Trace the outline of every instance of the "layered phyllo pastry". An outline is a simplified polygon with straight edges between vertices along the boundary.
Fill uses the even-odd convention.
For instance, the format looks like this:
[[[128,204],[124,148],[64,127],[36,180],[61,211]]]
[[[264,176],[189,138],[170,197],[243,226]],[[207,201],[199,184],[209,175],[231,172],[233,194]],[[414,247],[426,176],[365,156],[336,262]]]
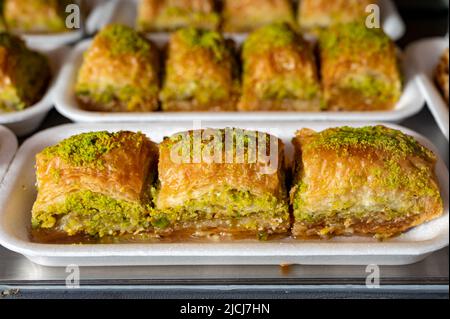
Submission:
[[[91,46],[84,55],[84,59],[77,78],[75,89],[76,97],[85,109],[96,111],[117,112],[138,112],[153,111],[158,108],[159,80],[160,67],[158,50],[155,45],[131,28],[120,25],[110,25],[97,34],[93,41]]]
[[[239,111],[319,111],[322,106],[321,91],[315,59],[310,45],[287,24],[279,23],[263,27],[252,33],[244,43],[242,52],[243,66],[243,85],[242,94],[239,105]]]
[[[207,31],[191,28],[186,28],[173,33],[170,40],[163,87],[160,97],[163,111],[235,111],[239,92],[239,74],[232,44],[226,41],[221,34],[214,31]]]
[[[234,129],[207,129],[180,133],[164,139],[160,146],[159,177],[155,206],[161,220],[165,220],[165,226],[175,231],[199,237],[230,235],[240,238],[249,236],[265,239],[275,234],[283,234],[289,230],[290,218],[285,182],[284,163],[284,146],[281,140],[264,133]]]
[[[214,0],[139,0],[137,24],[138,29],[145,32],[152,31],[170,31],[185,27],[193,27],[211,30],[216,30],[220,22],[220,16],[215,10],[215,4]]]
[[[449,49],[447,49],[442,56],[440,61],[436,70],[435,78],[438,85],[444,97],[447,102],[448,105],[449,101]]]
[[[223,8],[224,24],[223,28],[225,32],[249,32],[268,24],[275,23],[280,23],[284,22],[295,26],[295,18],[292,4],[290,0],[224,0]]]
[[[377,0],[307,0],[301,0],[299,3],[299,11],[298,18],[301,28],[306,31],[316,33],[322,29],[327,28],[335,24],[350,23],[355,22],[363,24],[369,14],[366,10],[367,7],[372,4],[377,4]]]
[[[24,33],[53,33],[64,32],[67,30],[66,25],[66,18],[67,14],[65,11],[67,5],[76,1],[62,0],[29,0],[25,1],[21,0],[2,0],[3,4],[3,16],[7,27],[11,32]]]
[[[0,112],[20,111],[34,104],[40,100],[45,93],[49,84],[51,77],[51,71],[49,63],[46,56],[27,48],[24,42],[18,37],[5,33],[0,33]]]
[[[156,177],[158,154],[158,147],[142,134],[122,131],[115,133],[101,132],[85,133],[71,137],[45,149],[36,156],[36,168],[38,195],[32,210],[32,227],[36,230],[48,230],[69,236],[86,235],[98,237],[131,234],[135,234],[152,229],[151,208],[151,188]]]
[[[325,98],[330,110],[361,111],[389,110],[393,108],[401,96],[402,88],[402,77],[400,73],[395,45],[381,29],[370,29],[359,23],[337,25],[320,34],[320,42],[321,74]]]
[[[320,133],[307,129],[300,130],[294,139],[295,156],[294,180],[290,195],[294,213],[294,222],[292,232],[297,238],[328,237],[339,235],[367,235],[382,239],[399,234],[415,226],[440,216],[443,212],[443,205],[435,172],[436,156],[410,136],[406,135],[399,131],[381,126],[356,128],[345,127],[328,129]]]

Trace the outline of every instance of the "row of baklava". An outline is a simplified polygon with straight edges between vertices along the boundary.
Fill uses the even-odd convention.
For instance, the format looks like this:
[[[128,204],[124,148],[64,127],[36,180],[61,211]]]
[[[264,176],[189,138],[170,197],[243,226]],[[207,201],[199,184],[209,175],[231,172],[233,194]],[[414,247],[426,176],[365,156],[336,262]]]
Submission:
[[[15,33],[57,33],[67,31],[66,24],[66,18],[68,14],[65,10],[67,6],[72,3],[78,4],[82,1],[70,0],[0,0],[0,31],[8,30]]]
[[[147,138],[144,134],[125,131],[85,133],[71,137],[43,150],[36,156],[36,168],[38,195],[32,210],[32,231],[45,231],[52,238],[86,235],[95,238],[147,235],[151,234],[159,238],[250,238],[269,239],[276,235],[287,236],[291,234],[297,239],[326,238],[341,235],[367,235],[382,239],[397,235],[415,226],[440,216],[444,211],[435,170],[436,156],[412,137],[399,131],[382,126],[357,128],[346,127],[332,128],[319,132],[308,129],[299,130],[293,140],[295,151],[292,166],[292,180],[287,187],[290,174],[286,164],[283,142],[276,137],[265,133],[232,128],[195,130],[178,133],[166,138],[158,145]]]
[[[337,25],[321,34],[318,46],[319,62],[317,63],[312,45],[285,23],[276,23],[261,28],[251,33],[242,46],[242,68],[236,56],[233,42],[224,38],[220,33],[191,28],[181,29],[171,35],[164,61],[165,69],[161,65],[158,48],[154,44],[132,29],[121,25],[109,25],[98,34],[86,53],[76,81],[75,93],[82,106],[88,110],[118,112],[140,112],[157,111],[161,102],[162,111],[310,111],[333,110],[361,111],[388,110],[393,109],[402,92],[402,83],[395,44],[379,29],[368,29],[364,24],[354,23]]]
[[[137,26],[140,31],[148,32],[157,31],[170,31],[185,27],[193,27],[212,30],[221,29],[226,32],[249,32],[268,24],[286,22],[296,29],[299,25],[304,31],[313,32],[337,23],[364,22],[369,13],[367,9],[369,5],[377,4],[378,0],[301,0],[298,6],[298,18],[296,18],[294,1],[288,0],[224,0],[220,1],[210,0],[139,0]]]
[[[298,18],[295,18],[294,1],[286,0],[139,0],[138,9],[137,26],[139,30],[147,32],[156,31],[169,31],[184,27],[195,27],[213,30],[222,29],[226,32],[248,32],[262,26],[276,22],[286,22],[295,28],[299,25],[304,30],[314,32],[319,29],[338,23],[363,22],[368,14],[367,9],[369,5],[378,4],[378,0],[302,0],[298,6]],[[89,1],[63,0],[0,0],[0,30],[8,29],[13,32],[26,33],[55,33],[67,31],[65,20],[67,16],[66,6],[72,3],[83,4],[82,9],[89,7]],[[134,5],[131,1],[121,0],[128,2],[130,6]]]

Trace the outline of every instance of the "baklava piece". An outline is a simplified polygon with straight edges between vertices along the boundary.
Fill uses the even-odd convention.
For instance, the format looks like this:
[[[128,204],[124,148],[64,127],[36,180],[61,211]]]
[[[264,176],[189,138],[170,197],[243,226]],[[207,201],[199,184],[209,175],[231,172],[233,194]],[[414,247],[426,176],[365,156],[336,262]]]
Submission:
[[[45,93],[49,84],[51,77],[51,69],[46,56],[28,49],[23,41],[18,37],[5,33],[0,33],[0,112],[6,112],[19,111],[34,104],[40,100]]]
[[[285,184],[284,159],[284,147],[282,141],[273,136],[263,133],[233,129],[209,129],[180,133],[165,139],[160,146],[159,177],[155,206],[161,220],[165,221],[166,227],[173,230],[174,234],[179,233],[193,237],[233,236],[233,238],[255,238],[266,239],[273,235],[286,233],[289,229],[290,220],[288,202]]]
[[[223,12],[224,18],[224,32],[249,32],[266,25],[274,23],[288,23],[293,26],[295,25],[295,19],[292,4],[290,0],[225,0]]]
[[[322,106],[321,90],[314,56],[309,44],[298,34],[286,24],[277,23],[261,28],[250,35],[244,44],[242,53],[243,65],[243,91],[238,110],[245,111],[320,111]]]
[[[357,128],[344,127],[328,129],[319,133],[305,128],[299,131],[293,141],[295,148],[294,185],[290,192],[291,202],[294,209],[294,223],[292,233],[296,238],[327,237],[342,235],[367,235],[382,239],[397,235],[415,226],[440,216],[443,212],[443,205],[435,172],[436,157],[432,152],[421,145],[412,137],[395,130],[381,126]]]
[[[308,32],[317,33],[322,29],[327,28],[335,24],[350,23],[364,23],[369,13],[365,12],[367,7],[372,4],[377,4],[378,0],[301,0],[299,4],[298,17],[299,23],[302,29]]]
[[[155,45],[129,27],[118,25],[110,25],[97,34],[93,41],[91,46],[84,55],[84,60],[78,75],[75,91],[78,100],[84,108],[94,111],[117,112],[143,112],[154,111],[158,109],[159,79],[160,67],[158,50]]]
[[[86,235],[97,237],[136,234],[151,229],[151,188],[157,175],[158,147],[142,134],[122,131],[117,133],[99,132],[86,133],[74,136],[62,141],[57,145],[46,148],[36,156],[36,168],[38,195],[32,210],[32,226],[34,230],[49,230],[69,236]]]
[[[364,24],[352,23],[335,26],[321,33],[319,47],[320,51],[322,79],[325,99],[330,110],[361,111],[375,111],[390,110],[394,108],[401,95],[402,89],[402,77],[400,73],[395,45],[381,29],[367,29]]]
[[[29,0],[25,1],[21,0],[3,0],[3,16],[9,31],[17,33],[55,33],[67,31],[66,24],[66,16],[65,9],[67,5],[74,1],[62,0]]]
[[[444,53],[437,68],[435,76],[438,85],[448,105],[449,101],[449,49],[447,49]]]
[[[205,31],[192,28],[186,28],[178,31],[171,36],[166,64],[166,73],[163,88],[161,93],[162,109],[166,111],[235,111],[239,92],[239,78],[237,65],[232,44],[228,42],[218,33],[214,31]]]
[[[138,15],[137,26],[139,30],[144,32],[161,31],[171,31],[185,27],[193,27],[211,30],[217,29],[220,21],[219,15],[215,10],[215,4],[213,0],[140,0],[138,8]]]

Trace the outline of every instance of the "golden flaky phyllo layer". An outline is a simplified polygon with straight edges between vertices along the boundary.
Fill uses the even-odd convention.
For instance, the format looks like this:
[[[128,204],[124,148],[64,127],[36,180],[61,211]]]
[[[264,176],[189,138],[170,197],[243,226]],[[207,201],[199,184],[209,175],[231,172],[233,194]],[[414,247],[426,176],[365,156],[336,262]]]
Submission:
[[[402,81],[397,58],[397,53],[395,45],[381,29],[369,29],[362,22],[337,25],[321,33],[320,42],[321,73],[325,98],[330,110],[363,111],[388,110],[392,109],[401,96]]]
[[[321,91],[315,59],[310,45],[287,24],[277,23],[262,28],[251,34],[244,44],[242,53],[243,65],[243,90],[239,105],[239,110],[244,111],[320,111],[322,106]]]
[[[295,25],[295,21],[293,7],[290,0],[224,0],[223,9],[223,13],[224,23],[223,28],[225,32],[249,32],[271,23],[288,23],[293,26]]]
[[[7,29],[13,32],[24,33],[53,33],[64,32],[68,30],[66,27],[66,19],[67,13],[65,12],[66,6],[72,3],[77,3],[76,1],[62,0],[2,0],[0,3],[0,9],[4,9],[2,11],[5,24]]]
[[[137,233],[151,228],[149,209],[151,202],[150,188],[156,176],[156,168],[158,157],[157,146],[140,133],[124,132],[113,133],[103,132],[94,132],[77,135],[67,139],[54,146],[46,148],[36,156],[36,168],[38,195],[32,210],[32,224],[34,229],[50,229],[70,235],[83,234],[98,236]]]
[[[78,99],[85,108],[96,111],[125,112],[144,112],[153,111],[158,108],[159,81],[159,53],[155,45],[129,27],[118,25],[110,25],[101,31],[94,39],[91,46],[84,55],[84,60],[79,72],[75,88],[75,92]]]
[[[345,127],[329,129],[319,133],[306,129],[300,130],[294,139],[295,153],[294,185],[290,192],[291,201],[294,211],[293,235],[299,238],[318,237],[328,237],[338,235],[369,235],[381,238],[391,237],[439,216],[443,213],[443,205],[435,172],[436,156],[413,138],[398,131],[381,126],[356,128]]]
[[[167,221],[167,225],[177,230],[188,229],[195,235],[230,233],[240,233],[254,236],[256,234],[263,238],[268,235],[287,232],[289,228],[289,213],[285,182],[284,165],[284,146],[281,140],[264,133],[234,129],[215,130],[210,129],[180,133],[165,139],[160,146],[159,171],[159,181],[155,203],[156,211]]]
[[[47,57],[37,52],[28,49],[23,41],[19,38],[10,34],[0,32],[0,113],[5,112],[20,111],[36,103],[42,98],[46,91],[51,78],[51,70]]]
[[[438,85],[448,105],[449,101],[449,49],[446,49],[446,50],[442,56],[438,65],[436,69],[435,76],[436,82]]]
[[[185,27],[193,27],[211,30],[217,29],[220,21],[220,16],[215,10],[215,4],[214,0],[139,0],[138,11],[137,26],[140,31],[170,31]]]
[[[301,28],[307,31],[318,32],[322,28],[326,28],[336,24],[357,22],[358,23],[363,23],[366,19],[370,12],[366,12],[367,7],[372,4],[378,4],[377,0],[303,0],[299,2],[298,18]]]
[[[224,39],[222,35],[213,31],[203,31],[192,28],[186,28],[176,32],[171,36],[166,64],[165,77],[161,97],[163,111],[235,111],[239,92],[239,77],[232,45]]]

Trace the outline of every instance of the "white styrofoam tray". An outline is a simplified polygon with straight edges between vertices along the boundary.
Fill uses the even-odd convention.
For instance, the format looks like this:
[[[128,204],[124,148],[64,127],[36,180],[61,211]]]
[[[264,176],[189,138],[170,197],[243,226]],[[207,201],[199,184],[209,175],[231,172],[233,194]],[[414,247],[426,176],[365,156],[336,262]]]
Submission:
[[[65,45],[73,43],[81,39],[85,33],[90,34],[94,33],[108,23],[109,23],[117,5],[117,0],[92,0],[88,3],[89,7],[89,12],[80,29],[72,31],[49,34],[21,34],[22,38],[26,41],[27,45],[32,48],[43,49],[53,49]]]
[[[117,265],[146,265],[253,264],[361,264],[397,265],[417,262],[433,252],[448,245],[449,237],[449,180],[448,171],[443,161],[439,158],[436,169],[445,203],[445,212],[443,216],[435,220],[417,227],[398,237],[382,242],[366,237],[341,237],[329,240],[312,240],[308,241],[288,239],[264,242],[254,241],[240,241],[224,243],[179,243],[71,245],[39,244],[30,242],[29,237],[31,208],[36,197],[34,163],[35,155],[45,147],[56,143],[62,139],[78,133],[96,130],[106,130],[110,131],[125,130],[141,131],[156,142],[160,142],[164,136],[193,128],[193,124],[187,122],[179,123],[175,122],[170,124],[163,123],[147,124],[118,123],[100,124],[71,124],[50,129],[39,133],[26,141],[19,150],[4,180],[4,184],[0,190],[0,244],[9,249],[24,255],[35,263],[51,266],[63,266],[69,264],[96,266]],[[344,125],[361,126],[367,124],[359,123],[277,123],[257,122],[245,124],[227,122],[215,123],[210,121],[209,125],[203,123],[203,127],[221,128],[226,127],[238,127],[248,129],[256,129],[274,134],[282,139],[286,144],[287,157],[292,157],[292,147],[290,142],[296,130],[305,127],[317,130]],[[433,145],[423,137],[407,129],[388,124],[416,137],[419,141],[437,153]],[[199,128],[199,123],[194,123],[195,128]]]
[[[7,170],[12,159],[17,151],[18,143],[16,136],[8,129],[6,127],[0,126],[0,185],[3,180],[3,178]]]
[[[111,112],[94,112],[85,110],[80,107],[75,97],[74,88],[78,72],[83,61],[83,54],[90,46],[93,41],[89,39],[81,42],[74,48],[61,71],[56,88],[54,100],[57,110],[65,116],[76,122],[135,122],[158,121],[181,121],[186,120],[229,121],[288,121],[292,120],[311,121],[375,121],[398,122],[419,112],[424,107],[424,99],[417,88],[409,62],[400,52],[405,80],[403,94],[393,110],[389,111],[361,112],[245,112],[149,112],[142,113],[128,112],[115,113]],[[156,44],[163,45],[162,40]]]
[[[414,64],[416,69],[416,78],[417,84],[421,92],[424,96],[428,106],[442,132],[448,140],[449,138],[449,107],[447,103],[435,83],[434,78],[436,69],[445,50],[445,49],[449,47],[449,42],[448,38],[443,37],[441,38],[431,38],[420,40],[409,45],[406,50],[405,53]]]
[[[396,41],[403,37],[406,30],[405,24],[396,7],[392,0],[379,0],[382,26],[387,35],[393,40]],[[119,0],[116,4],[111,18],[111,22],[124,24],[135,28],[137,13],[137,4],[138,0]],[[149,37],[157,40],[161,39],[165,39],[169,36],[167,32],[153,32]],[[239,43],[245,39],[247,35],[246,33],[235,33],[230,35]]]
[[[37,129],[42,122],[49,111],[53,106],[53,95],[58,77],[58,75],[64,60],[69,51],[68,47],[60,47],[57,49],[35,49],[38,51],[46,55],[48,58],[52,72],[52,78],[45,94],[37,103],[20,111],[4,113],[0,112],[0,124],[4,125],[13,131],[16,135],[21,136],[26,135]]]

